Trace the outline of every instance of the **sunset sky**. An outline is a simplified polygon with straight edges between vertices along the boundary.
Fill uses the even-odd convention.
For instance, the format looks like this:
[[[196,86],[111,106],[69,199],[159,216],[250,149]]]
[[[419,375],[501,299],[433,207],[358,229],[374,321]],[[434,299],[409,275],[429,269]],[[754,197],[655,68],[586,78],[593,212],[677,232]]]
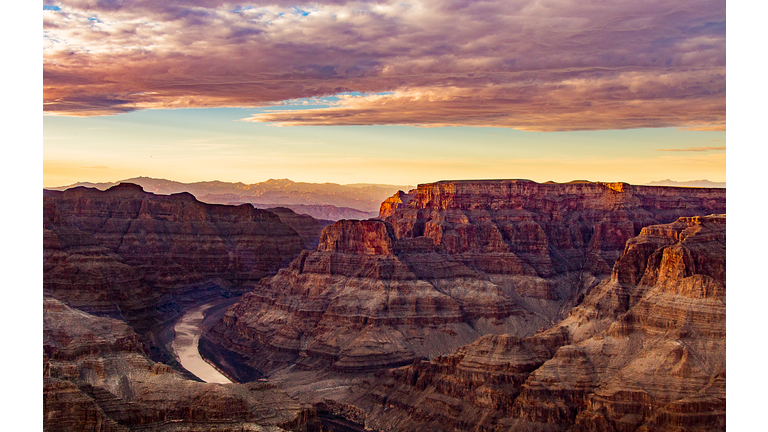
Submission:
[[[43,8],[43,186],[59,186],[81,181],[113,181],[139,175],[187,182],[213,180],[253,183],[277,177],[310,182],[415,184],[445,179],[494,178],[526,178],[542,182],[580,179],[644,184],[657,179],[726,181],[726,1],[417,1],[231,2],[212,0],[173,1],[81,0],[45,1]]]

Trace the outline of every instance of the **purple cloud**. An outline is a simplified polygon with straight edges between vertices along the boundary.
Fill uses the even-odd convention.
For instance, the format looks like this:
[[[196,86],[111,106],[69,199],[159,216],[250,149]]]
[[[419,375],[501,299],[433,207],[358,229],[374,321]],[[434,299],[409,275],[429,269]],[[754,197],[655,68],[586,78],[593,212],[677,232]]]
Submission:
[[[107,115],[138,109],[167,107],[266,106],[286,100],[358,91],[366,95],[393,92],[385,97],[362,96],[344,99],[340,105],[325,109],[270,113],[254,116],[253,120],[289,125],[312,124],[392,124],[505,126],[529,130],[572,130],[661,126],[725,128],[725,1],[650,2],[546,1],[425,1],[406,4],[399,2],[317,2],[294,9],[291,2],[254,3],[251,7],[238,7],[222,1],[137,1],[69,0],[54,3],[60,10],[44,10],[44,111],[66,115]]]

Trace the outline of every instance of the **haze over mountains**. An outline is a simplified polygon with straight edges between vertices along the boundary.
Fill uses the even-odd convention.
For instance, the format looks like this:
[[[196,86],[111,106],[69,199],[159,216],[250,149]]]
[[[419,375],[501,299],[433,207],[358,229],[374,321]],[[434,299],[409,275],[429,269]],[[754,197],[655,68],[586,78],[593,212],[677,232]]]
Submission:
[[[131,183],[139,185],[147,192],[164,195],[183,192],[188,192],[201,201],[212,204],[235,204],[249,203],[258,208],[287,207],[301,214],[306,214],[318,219],[328,220],[351,219],[366,219],[377,215],[381,202],[399,190],[409,190],[414,186],[359,183],[343,185],[332,183],[314,183],[294,182],[288,179],[271,179],[264,182],[251,184],[210,181],[187,183],[147,177],[137,177],[120,181],[99,183],[81,182],[66,186],[45,188],[51,190],[64,190],[81,186],[105,190],[120,183]]]

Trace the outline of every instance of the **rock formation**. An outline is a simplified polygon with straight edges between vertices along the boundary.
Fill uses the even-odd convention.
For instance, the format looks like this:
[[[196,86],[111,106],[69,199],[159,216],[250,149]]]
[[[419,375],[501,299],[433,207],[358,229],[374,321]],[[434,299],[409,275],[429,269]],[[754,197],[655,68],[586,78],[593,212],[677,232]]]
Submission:
[[[413,431],[434,430],[599,431],[708,431],[725,430],[725,284],[725,214],[702,217],[682,217],[673,223],[644,227],[638,236],[628,241],[609,278],[599,283],[566,319],[549,329],[524,338],[507,335],[488,335],[445,356],[385,372],[348,394],[340,401],[354,404],[366,413],[366,426],[381,430]]]
[[[280,216],[248,205],[232,206],[203,204],[187,193],[166,196],[146,193],[136,185],[122,184],[103,191],[81,187],[62,191],[44,191],[44,226],[43,287],[44,293],[90,313],[122,318],[134,327],[150,350],[153,359],[177,366],[170,350],[173,320],[181,314],[186,305],[211,299],[239,295],[263,277],[272,274],[299,254],[306,244],[315,245],[319,236],[319,222],[307,216],[298,216],[285,209]]]
[[[187,287],[218,279],[221,285],[236,286],[257,281],[287,263],[301,251],[304,243],[295,230],[280,221],[277,215],[245,205],[239,207],[203,204],[187,193],[165,196],[146,193],[137,185],[121,184],[103,192],[94,189],[76,188],[62,192],[44,191],[44,291],[74,306],[104,313],[111,309],[119,313],[144,307],[156,306],[153,300],[162,295],[176,293]]]
[[[151,361],[138,337],[128,325],[117,319],[98,317],[71,308],[53,298],[45,298],[43,305],[43,419],[45,431],[227,431],[238,430],[261,431],[320,431],[320,426],[314,409],[295,400],[271,384],[258,382],[246,384],[209,384],[187,380],[168,366]]]
[[[340,221],[325,228],[316,251],[304,251],[289,267],[266,279],[227,311],[222,321],[207,337],[207,342],[251,358],[250,365],[317,402],[325,396],[342,397],[338,390],[321,390],[316,383],[318,370],[330,377],[326,388],[348,388],[343,374],[362,374],[448,354],[486,334],[506,335],[479,339],[479,343],[512,345],[555,323],[584,298],[585,293],[609,275],[626,242],[649,225],[672,222],[679,217],[725,212],[725,190],[651,187],[598,183],[544,184],[521,180],[441,182],[423,185],[408,194],[401,192],[382,204],[380,220]],[[510,385],[518,386],[536,364],[549,359],[554,352],[546,347],[521,354],[532,362],[518,371]],[[560,339],[560,335],[547,333],[533,337]],[[492,404],[497,390],[482,396]],[[297,378],[300,369],[306,379]]]

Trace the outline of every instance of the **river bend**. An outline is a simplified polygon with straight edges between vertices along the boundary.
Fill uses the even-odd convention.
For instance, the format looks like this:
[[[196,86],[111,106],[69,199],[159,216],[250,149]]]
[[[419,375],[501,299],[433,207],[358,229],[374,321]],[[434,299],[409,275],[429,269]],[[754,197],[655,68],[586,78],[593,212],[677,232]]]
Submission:
[[[187,370],[202,380],[209,383],[231,383],[231,381],[203,359],[200,355],[198,348],[199,341],[204,329],[203,325],[204,311],[216,305],[221,301],[208,303],[191,308],[177,321],[174,327],[175,335],[174,339],[172,343],[172,348],[181,365]]]

